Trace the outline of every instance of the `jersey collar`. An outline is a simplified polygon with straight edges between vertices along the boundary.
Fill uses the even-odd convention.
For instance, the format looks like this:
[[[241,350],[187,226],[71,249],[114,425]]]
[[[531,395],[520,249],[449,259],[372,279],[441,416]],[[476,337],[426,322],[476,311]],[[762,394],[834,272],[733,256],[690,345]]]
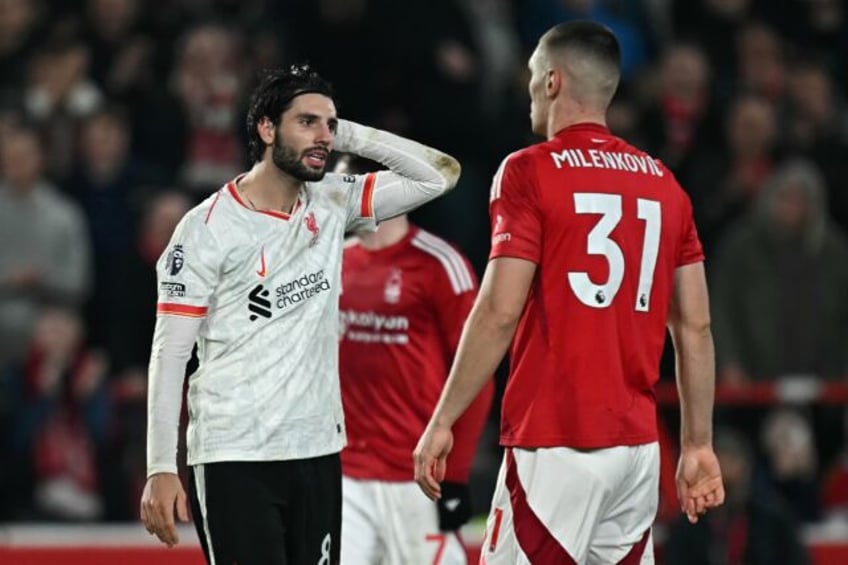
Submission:
[[[231,181],[227,185],[227,189],[235,201],[250,212],[258,213],[270,216],[279,219],[288,221],[294,213],[295,214],[302,205],[302,200],[300,194],[293,207],[291,214],[281,212],[272,210],[264,209],[257,210],[248,205],[242,198],[237,188],[237,183],[244,177],[246,173],[243,173]]]
[[[591,122],[584,122],[570,125],[558,131],[553,137],[560,137],[567,134],[586,132],[590,133],[611,135],[609,129],[604,125]]]

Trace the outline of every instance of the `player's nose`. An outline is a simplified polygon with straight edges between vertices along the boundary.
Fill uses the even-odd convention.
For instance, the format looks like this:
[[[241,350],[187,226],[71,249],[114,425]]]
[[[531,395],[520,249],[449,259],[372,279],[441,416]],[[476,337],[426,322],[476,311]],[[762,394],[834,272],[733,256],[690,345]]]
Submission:
[[[335,135],[331,129],[329,124],[323,123],[319,129],[316,136],[315,143],[322,145],[329,146],[334,140]]]

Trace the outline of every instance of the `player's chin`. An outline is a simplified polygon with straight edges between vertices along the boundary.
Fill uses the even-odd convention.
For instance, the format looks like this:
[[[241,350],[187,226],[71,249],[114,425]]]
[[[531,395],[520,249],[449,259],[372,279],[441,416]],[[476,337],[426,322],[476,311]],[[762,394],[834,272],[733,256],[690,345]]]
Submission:
[[[326,169],[325,165],[316,166],[304,162],[301,171],[301,180],[310,182],[314,182],[322,180],[326,173]]]

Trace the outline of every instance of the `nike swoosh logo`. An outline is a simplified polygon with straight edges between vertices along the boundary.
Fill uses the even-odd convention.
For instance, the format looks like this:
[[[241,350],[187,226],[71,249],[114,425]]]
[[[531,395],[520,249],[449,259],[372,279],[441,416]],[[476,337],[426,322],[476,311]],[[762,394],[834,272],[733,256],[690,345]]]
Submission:
[[[260,270],[256,271],[256,272],[259,276],[264,278],[265,277],[267,273],[266,264],[264,253],[264,245],[261,250],[260,261],[261,259],[261,265]]]
[[[460,500],[457,498],[446,500],[444,504],[447,510],[451,512],[455,511],[460,504]]]

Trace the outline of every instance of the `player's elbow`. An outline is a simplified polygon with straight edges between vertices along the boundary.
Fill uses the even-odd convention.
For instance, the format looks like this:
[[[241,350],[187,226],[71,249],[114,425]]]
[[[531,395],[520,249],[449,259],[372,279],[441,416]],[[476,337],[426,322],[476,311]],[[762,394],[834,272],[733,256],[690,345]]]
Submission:
[[[706,345],[712,342],[712,336],[711,323],[709,315],[695,317],[683,317],[676,320],[670,326],[670,330],[675,339],[674,341],[682,347],[688,349]]]
[[[706,308],[693,313],[683,313],[680,321],[684,332],[693,336],[700,337],[707,337],[711,335],[711,319],[709,311]]]
[[[447,154],[441,153],[433,160],[433,164],[439,174],[438,192],[443,194],[453,189],[457,184],[461,174],[461,166],[458,160]]]
[[[523,310],[515,308],[508,304],[498,303],[490,298],[486,300],[484,296],[484,299],[478,302],[475,312],[484,325],[494,332],[512,335],[519,320]]]

